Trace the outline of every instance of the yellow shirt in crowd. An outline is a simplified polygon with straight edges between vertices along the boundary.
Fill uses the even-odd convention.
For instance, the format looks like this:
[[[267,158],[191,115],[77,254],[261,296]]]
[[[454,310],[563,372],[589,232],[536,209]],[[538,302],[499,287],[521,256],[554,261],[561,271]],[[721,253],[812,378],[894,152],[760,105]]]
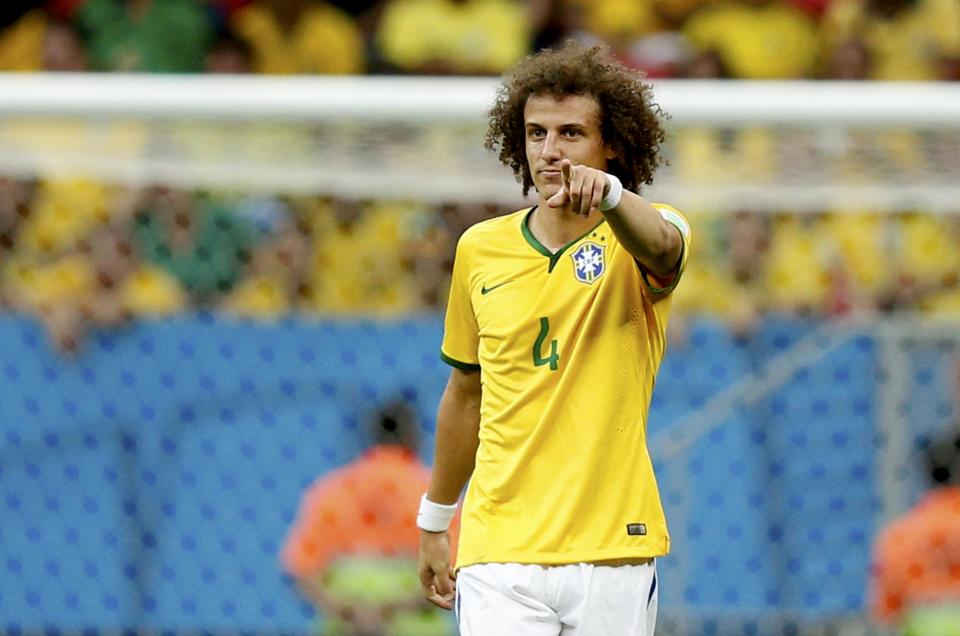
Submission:
[[[378,35],[378,41],[386,60],[405,70],[414,71],[433,62],[441,61],[454,71],[466,74],[499,74],[528,53],[530,33],[525,7],[520,3],[507,0],[467,0],[458,4],[447,0],[397,0],[388,5],[383,15]]]
[[[43,66],[43,44],[47,26],[47,19],[42,11],[34,10],[29,12],[12,25],[0,32],[0,71],[40,71]]]
[[[718,53],[731,76],[742,79],[796,79],[808,77],[815,71],[819,53],[819,39],[815,23],[798,9],[790,5],[776,2],[762,6],[753,6],[741,3],[726,2],[705,7],[690,18],[683,28],[684,35],[701,51],[714,51]]]
[[[310,215],[313,240],[310,274],[310,292],[303,301],[307,310],[333,314],[368,313],[383,315],[393,315],[417,308],[415,288],[409,274],[405,269],[405,246],[407,229],[415,224],[413,218],[418,212],[407,205],[381,201],[364,205],[335,202],[328,206],[318,206]],[[348,218],[333,207],[338,205],[358,205]]]
[[[253,51],[253,67],[255,72],[265,74],[361,74],[365,69],[365,54],[362,35],[358,27],[349,15],[324,2],[309,3],[291,33],[285,34],[271,11],[267,8],[255,3],[238,10],[231,19],[232,25],[238,34],[247,41]]]
[[[103,291],[99,288],[94,266],[89,258],[81,254],[71,254],[44,264],[25,262],[10,263],[3,271],[3,283],[16,306],[24,310],[42,313],[57,305],[81,305]],[[161,269],[146,265],[139,268],[124,279],[117,291],[116,301],[124,312],[135,317],[155,317],[171,315],[186,309],[187,305],[186,295],[175,279]]]
[[[829,6],[823,21],[823,32],[829,47],[835,47],[852,38],[862,39],[866,47],[871,61],[870,79],[895,81],[900,80],[935,80],[941,76],[940,59],[960,57],[960,3],[956,0],[920,0],[915,6],[906,8],[892,17],[881,17],[867,12],[865,0],[834,0]]]
[[[87,236],[97,227],[106,224],[114,214],[112,203],[113,190],[106,185],[82,178],[50,178],[39,183],[30,215],[25,219],[18,235],[18,253],[40,255],[60,254],[75,249],[78,241]]]

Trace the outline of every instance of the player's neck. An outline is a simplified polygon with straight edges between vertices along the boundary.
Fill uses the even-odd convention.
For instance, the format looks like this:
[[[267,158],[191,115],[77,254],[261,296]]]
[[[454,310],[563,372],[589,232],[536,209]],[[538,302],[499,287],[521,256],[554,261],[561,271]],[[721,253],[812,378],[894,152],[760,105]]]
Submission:
[[[552,252],[556,252],[571,242],[579,238],[600,222],[603,214],[596,212],[586,217],[575,214],[566,208],[551,208],[542,200],[528,219],[528,228],[534,237],[545,247]]]

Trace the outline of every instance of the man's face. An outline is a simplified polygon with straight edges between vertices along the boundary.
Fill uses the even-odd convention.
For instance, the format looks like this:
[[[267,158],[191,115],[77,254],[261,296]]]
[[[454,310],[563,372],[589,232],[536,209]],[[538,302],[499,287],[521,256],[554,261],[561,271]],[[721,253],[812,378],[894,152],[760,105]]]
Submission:
[[[530,95],[524,109],[526,156],[533,182],[542,199],[551,197],[561,186],[560,162],[568,158],[574,165],[584,165],[605,171],[609,160],[615,158],[615,153],[603,143],[600,127],[600,107],[594,96],[568,95],[559,100],[551,95]]]

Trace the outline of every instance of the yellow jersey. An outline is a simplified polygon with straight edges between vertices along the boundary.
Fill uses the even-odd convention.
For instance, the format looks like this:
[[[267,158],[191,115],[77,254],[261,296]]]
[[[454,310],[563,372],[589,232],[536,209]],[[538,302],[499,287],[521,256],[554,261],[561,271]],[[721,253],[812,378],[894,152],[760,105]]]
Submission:
[[[646,443],[647,419],[655,378],[663,353],[672,289],[681,276],[689,249],[689,227],[682,215],[669,206],[653,204],[682,233],[683,249],[679,272],[669,288],[656,289],[604,220],[584,235],[553,254],[535,239],[527,224],[532,208],[481,222],[467,230],[458,242],[440,357],[455,368],[479,369],[482,387],[479,440],[475,466],[464,501],[457,567],[486,562],[556,564],[659,556],[669,552],[669,535]]]

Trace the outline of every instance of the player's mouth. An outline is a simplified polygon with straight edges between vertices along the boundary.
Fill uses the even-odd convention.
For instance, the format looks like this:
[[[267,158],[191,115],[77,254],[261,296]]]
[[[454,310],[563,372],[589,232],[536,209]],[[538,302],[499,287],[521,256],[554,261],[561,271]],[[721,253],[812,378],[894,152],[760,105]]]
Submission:
[[[559,168],[553,169],[555,168],[549,168],[547,169],[543,169],[539,171],[540,174],[545,176],[549,178],[555,178],[561,176],[561,171]]]

